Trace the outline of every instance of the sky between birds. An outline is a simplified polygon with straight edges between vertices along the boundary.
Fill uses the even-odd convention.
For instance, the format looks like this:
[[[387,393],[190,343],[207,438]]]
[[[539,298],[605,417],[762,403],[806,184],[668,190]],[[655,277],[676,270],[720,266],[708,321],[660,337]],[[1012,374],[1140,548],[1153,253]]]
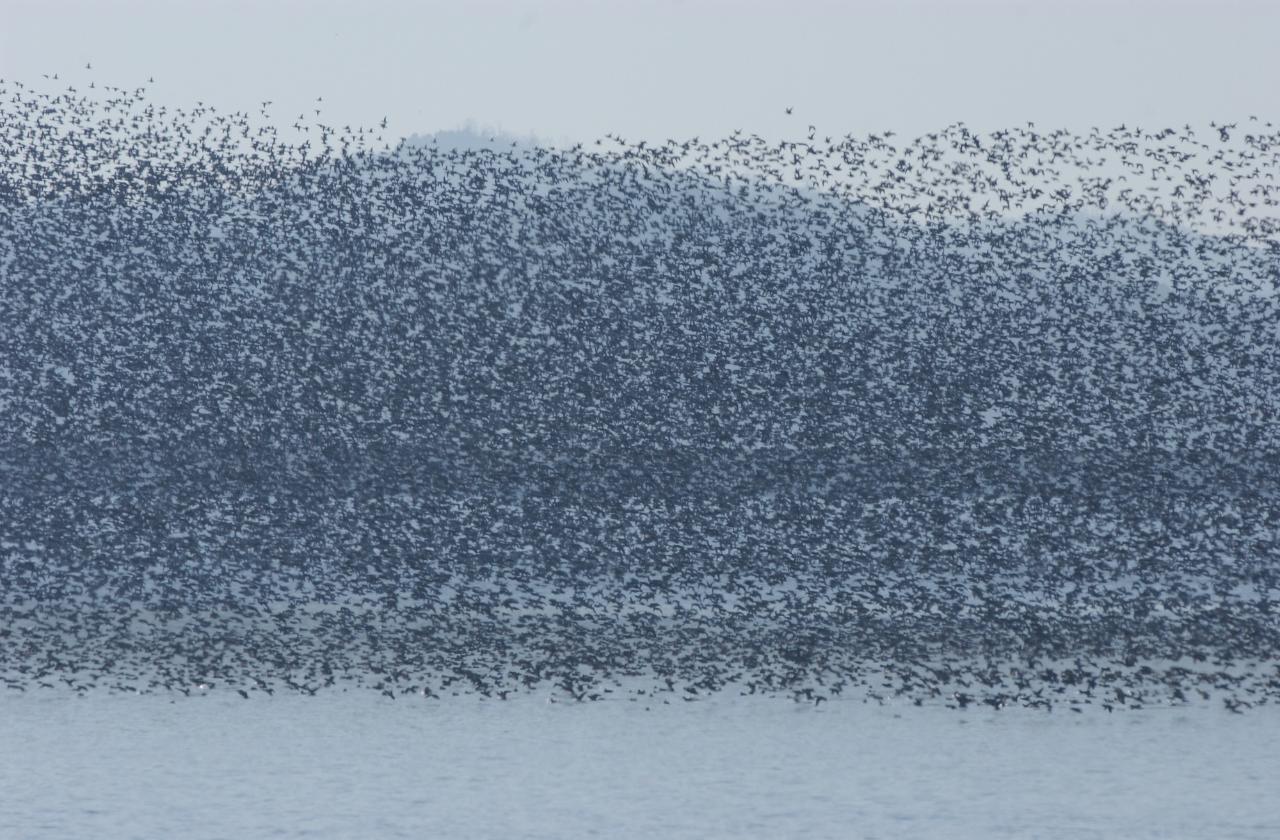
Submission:
[[[981,132],[1033,121],[1040,127],[1078,130],[1127,124],[1152,128],[1280,116],[1275,81],[1280,78],[1280,2],[1156,0],[985,0],[874,2],[659,0],[648,2],[470,0],[466,2],[239,0],[0,0],[0,75],[51,92],[94,84],[147,88],[154,103],[188,108],[198,100],[224,111],[242,110],[258,116],[264,100],[272,121],[287,126],[300,115],[324,124],[375,127],[386,117],[385,140],[476,124],[559,143],[591,140],[613,132],[631,141],[725,136],[737,129],[775,139],[806,134],[811,124],[823,135],[865,134],[890,129],[912,136],[960,121]]]

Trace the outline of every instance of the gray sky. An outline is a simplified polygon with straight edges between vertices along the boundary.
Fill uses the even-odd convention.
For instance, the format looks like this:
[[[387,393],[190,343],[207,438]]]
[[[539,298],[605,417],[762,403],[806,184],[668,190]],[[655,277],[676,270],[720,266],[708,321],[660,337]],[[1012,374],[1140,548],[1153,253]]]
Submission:
[[[982,131],[1031,119],[1044,126],[1083,129],[1127,123],[1153,127],[1258,116],[1279,118],[1280,2],[1139,0],[1033,2],[1029,0],[866,2],[667,0],[645,2],[472,0],[468,2],[245,0],[0,0],[0,76],[53,90],[90,81],[135,88],[153,76],[152,100],[185,108],[200,99],[223,110],[257,110],[261,100],[273,100],[272,117],[283,124],[320,106],[322,123],[373,125],[388,116],[388,138],[461,126],[467,120],[549,140],[591,139],[612,131],[630,139],[725,135],[737,128],[771,137],[799,135],[813,122],[824,135],[894,129],[908,136],[961,120]]]

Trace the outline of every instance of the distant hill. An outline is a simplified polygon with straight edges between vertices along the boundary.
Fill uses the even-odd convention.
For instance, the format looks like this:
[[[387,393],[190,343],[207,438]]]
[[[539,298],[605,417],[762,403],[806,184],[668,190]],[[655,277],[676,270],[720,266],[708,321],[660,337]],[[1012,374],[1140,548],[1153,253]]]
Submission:
[[[422,134],[415,133],[406,138],[405,145],[412,147],[419,147],[433,145],[442,150],[453,151],[476,150],[485,148],[499,150],[515,148],[523,151],[540,145],[538,139],[532,135],[518,135],[498,129],[491,129],[469,123],[459,129],[443,130]]]

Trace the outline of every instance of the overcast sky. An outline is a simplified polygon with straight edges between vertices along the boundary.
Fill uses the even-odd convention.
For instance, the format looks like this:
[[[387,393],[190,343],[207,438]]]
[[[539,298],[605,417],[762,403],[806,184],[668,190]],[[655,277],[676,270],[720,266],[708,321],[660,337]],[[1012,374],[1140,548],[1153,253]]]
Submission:
[[[561,142],[618,133],[629,139],[724,135],[737,128],[771,137],[799,134],[812,122],[825,135],[894,129],[908,136],[961,120],[982,131],[1034,119],[1039,125],[1080,129],[1125,123],[1156,127],[1258,116],[1279,118],[1280,2],[1137,0],[1031,2],[1027,0],[910,0],[906,2],[733,2],[710,0],[635,2],[468,0],[464,2],[248,0],[0,0],[0,77],[54,88],[68,84],[150,85],[154,101],[184,107],[200,99],[224,110],[256,110],[261,100],[273,100],[272,116],[283,124],[320,106],[322,123],[372,126],[387,116],[389,138],[458,127],[468,121]]]

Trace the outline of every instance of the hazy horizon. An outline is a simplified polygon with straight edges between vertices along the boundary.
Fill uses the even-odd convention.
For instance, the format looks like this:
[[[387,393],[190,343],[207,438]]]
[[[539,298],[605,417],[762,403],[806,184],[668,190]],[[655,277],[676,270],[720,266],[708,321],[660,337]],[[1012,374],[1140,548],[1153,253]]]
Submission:
[[[637,7],[595,2],[373,3],[354,11],[342,2],[190,3],[3,0],[7,26],[0,30],[0,76],[57,91],[69,85],[147,86],[149,102],[187,109],[198,100],[224,111],[259,112],[266,101],[272,121],[287,125],[300,114],[339,127],[375,127],[387,118],[386,140],[453,130],[470,123],[554,143],[589,141],[613,132],[631,140],[730,135],[736,128],[770,138],[803,134],[810,125],[831,136],[890,130],[914,136],[959,121],[980,132],[1031,121],[1078,131],[1127,123],[1155,126],[1275,116],[1272,83],[1280,74],[1280,59],[1267,41],[1280,26],[1280,5],[1251,2],[1074,4],[1016,2],[798,3],[661,2]]]

